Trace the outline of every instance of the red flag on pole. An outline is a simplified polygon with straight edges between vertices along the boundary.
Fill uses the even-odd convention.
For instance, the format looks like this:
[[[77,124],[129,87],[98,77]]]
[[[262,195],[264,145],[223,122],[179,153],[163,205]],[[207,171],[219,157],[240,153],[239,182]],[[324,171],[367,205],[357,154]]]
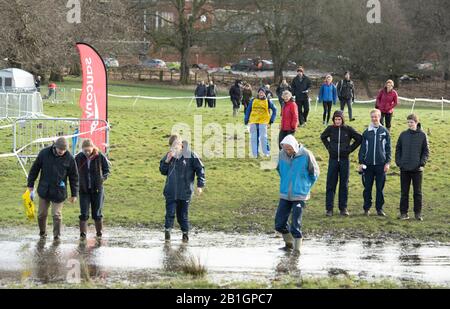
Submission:
[[[81,119],[87,119],[93,121],[81,121],[80,128],[80,138],[91,138],[96,146],[103,152],[106,152],[107,146],[107,126],[108,116],[107,112],[108,106],[107,74],[106,67],[99,53],[91,46],[85,43],[76,43],[79,52],[81,60],[83,84],[79,103],[82,110],[82,115]]]

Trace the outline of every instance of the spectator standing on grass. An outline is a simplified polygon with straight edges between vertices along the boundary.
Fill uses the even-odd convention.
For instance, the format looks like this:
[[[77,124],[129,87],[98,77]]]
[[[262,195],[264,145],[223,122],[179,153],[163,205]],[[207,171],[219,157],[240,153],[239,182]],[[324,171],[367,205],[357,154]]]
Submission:
[[[244,114],[247,110],[248,106],[250,103],[253,97],[252,87],[249,83],[245,83],[242,92],[242,103],[244,107]]]
[[[384,195],[384,190],[386,179],[386,175],[390,168],[391,158],[391,137],[389,131],[380,123],[381,115],[380,111],[375,109],[371,111],[371,123],[368,128],[363,134],[362,145],[359,152],[359,171],[362,175],[364,190],[363,196],[364,198],[364,215],[369,216],[372,205],[372,191],[373,183],[376,182],[376,206],[377,216],[386,217],[383,207],[385,202]]]
[[[285,90],[282,95],[283,105],[282,103],[283,109],[282,114],[281,127],[279,137],[279,144],[280,150],[282,149],[281,144],[285,137],[289,135],[295,135],[299,123],[299,119],[297,106],[295,102],[292,98],[292,94],[289,90]]]
[[[355,88],[354,83],[351,79],[351,77],[350,72],[346,71],[344,75],[344,79],[338,82],[337,87],[338,99],[339,97],[340,103],[341,111],[345,112],[345,107],[347,104],[349,115],[349,121],[351,122],[356,120],[353,117],[353,112],[352,105],[354,104],[355,98]]]
[[[68,143],[66,139],[61,137],[51,146],[40,151],[30,170],[27,183],[28,189],[34,198],[34,187],[36,179],[40,176],[37,194],[39,196],[38,223],[41,239],[47,238],[47,222],[48,210],[51,206],[52,210],[53,224],[53,235],[55,241],[59,241],[61,236],[62,222],[62,211],[64,202],[67,198],[67,181],[70,181],[71,194],[70,203],[76,203],[78,194],[78,173],[76,163],[74,158],[68,150]]]
[[[415,219],[419,221],[423,221],[422,212],[423,202],[422,185],[424,169],[429,157],[429,144],[427,134],[422,130],[418,115],[412,114],[407,117],[409,129],[400,134],[396,147],[396,154],[395,158],[396,164],[401,170],[400,178],[401,182],[400,220],[409,220],[408,210],[409,212],[409,192],[412,183],[414,194],[414,207]]]
[[[310,109],[309,94],[312,84],[311,80],[304,73],[303,67],[299,67],[297,70],[297,75],[294,79],[291,86],[293,95],[295,96],[296,103],[298,106],[299,117],[301,126],[306,126]]]
[[[204,81],[201,81],[197,86],[196,90],[195,91],[195,95],[198,109],[199,107],[200,109],[203,105],[204,100],[207,95],[207,88]],[[206,106],[206,100],[205,102],[205,108]]]
[[[265,157],[270,157],[270,148],[268,142],[268,128],[275,122],[277,114],[276,106],[273,104],[271,100],[266,97],[266,88],[260,88],[258,92],[258,97],[253,99],[248,106],[245,116],[245,125],[250,125],[250,134],[253,157],[257,158],[259,155],[259,146],[260,144]],[[270,115],[270,111],[272,111],[272,115]]]
[[[319,93],[319,103],[323,103],[323,110],[324,108],[323,117],[323,123],[324,125],[328,125],[331,115],[332,105],[335,105],[337,101],[337,91],[336,86],[332,83],[334,78],[330,75],[326,75],[325,83],[321,86]]]
[[[392,80],[388,80],[385,85],[385,86],[379,93],[376,100],[376,105],[375,107],[381,111],[381,118],[380,123],[384,126],[390,131],[392,122],[392,119],[395,107],[398,105],[398,94],[394,88],[394,83]]]
[[[189,241],[189,232],[190,228],[189,224],[188,213],[189,208],[194,192],[194,186],[195,176],[197,179],[197,194],[200,196],[206,183],[204,166],[197,154],[191,151],[187,142],[182,141],[181,137],[177,135],[172,135],[169,140],[170,151],[166,154],[160,162],[160,171],[162,175],[166,176],[166,180],[164,190],[164,196],[166,200],[165,233],[165,239],[167,243],[171,238],[171,231],[173,228],[175,215],[183,233],[182,240],[185,243]]]
[[[321,135],[321,139],[329,154],[328,172],[327,176],[326,193],[326,214],[329,218],[333,216],[334,201],[337,185],[339,181],[339,208],[341,216],[349,216],[348,207],[348,188],[350,172],[350,163],[349,156],[361,145],[362,137],[355,129],[345,124],[345,119],[343,111],[336,111],[332,119],[333,125],[327,127]]]
[[[233,117],[237,117],[237,115],[239,111],[242,99],[241,82],[240,80],[236,80],[235,83],[230,89],[229,93],[231,102],[232,102],[233,108]]]
[[[110,174],[109,163],[107,159],[94,144],[91,139],[85,139],[82,144],[82,152],[75,156],[79,175],[80,201],[80,214],[79,218],[80,222],[80,239],[85,240],[87,236],[87,232],[89,216],[89,211],[91,211],[93,219],[95,223],[96,235],[98,238],[102,238],[103,224],[103,215],[102,211],[104,203],[104,183]]]
[[[38,75],[36,78],[35,83],[35,85],[37,92],[40,92],[41,88],[41,76]]]
[[[310,198],[311,189],[318,179],[320,172],[319,167],[313,154],[302,145],[298,143],[294,136],[288,135],[281,143],[283,149],[281,150],[278,163],[277,170],[280,176],[280,199],[275,218],[275,227],[276,231],[282,234],[286,250],[293,249],[295,253],[300,253],[303,237],[302,230],[302,216],[307,202]],[[291,217],[291,225],[288,224],[289,217]]]
[[[274,95],[273,94],[271,90],[271,86],[270,84],[266,84],[264,87],[266,92],[266,97],[270,100],[272,100]]]
[[[284,104],[285,102],[283,98],[283,93],[286,91],[288,91],[292,93],[292,89],[290,85],[288,84],[286,79],[283,79],[280,85],[277,87],[276,92],[281,108],[281,110],[283,110]],[[298,111],[298,106],[297,109]]]
[[[208,107],[211,108],[215,108],[216,106],[216,98],[218,93],[217,86],[213,83],[215,82],[211,80],[207,88],[207,94],[208,100],[207,98]]]

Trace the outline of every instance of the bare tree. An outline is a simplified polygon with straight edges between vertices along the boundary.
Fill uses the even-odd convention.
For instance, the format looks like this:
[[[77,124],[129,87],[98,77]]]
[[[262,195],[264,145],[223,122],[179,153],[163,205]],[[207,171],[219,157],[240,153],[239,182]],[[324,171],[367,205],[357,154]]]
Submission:
[[[85,41],[94,45],[106,39],[119,39],[126,36],[128,28],[125,2],[115,1],[105,3],[98,1],[82,1],[81,12],[81,23],[70,24],[67,19],[67,9],[64,1],[54,0],[45,1],[45,5],[41,2],[30,0],[18,0],[14,1],[0,0],[0,18],[4,27],[0,33],[0,53],[1,59],[7,59],[8,66],[19,67],[44,76],[50,72],[52,79],[62,80],[62,67],[68,67],[73,63],[78,63],[79,61],[75,45],[76,41]]]
[[[439,57],[444,78],[446,81],[450,80],[450,7],[447,0],[431,0],[427,1],[409,0],[408,1],[402,0],[401,5],[405,11],[412,26],[415,34],[415,40],[418,44],[418,50],[430,53],[436,53]]]
[[[251,37],[258,37],[265,42],[271,55],[274,66],[274,79],[275,83],[280,83],[283,78],[283,70],[286,69],[288,62],[311,47],[315,43],[321,32],[320,26],[322,1],[312,0],[286,0],[282,1],[272,0],[252,0],[250,1],[237,1],[235,18],[230,20],[230,22],[244,24],[245,31],[251,34]]]
[[[145,27],[145,33],[153,43],[160,47],[174,48],[180,54],[180,83],[185,84],[189,83],[190,66],[191,48],[199,43],[209,26],[208,22],[202,22],[202,19],[212,13],[211,7],[208,4],[208,0],[194,0],[190,1],[182,0],[167,0],[165,1],[158,1],[139,3],[135,6],[135,14],[143,15],[144,10],[147,12],[146,17],[153,21],[158,20],[161,25],[156,26],[158,22],[153,22],[152,25]],[[167,12],[173,13],[172,17],[167,16]]]
[[[367,21],[367,9],[364,3],[358,0],[336,0],[327,7],[326,15],[333,15],[337,18],[328,25],[329,46],[338,52],[337,67],[342,70],[351,70],[355,76],[361,79],[369,97],[374,96],[369,86],[369,81],[374,78],[391,78],[397,81],[414,63],[417,56],[414,52],[414,42],[411,28],[397,2],[392,0],[383,2],[382,22],[378,24],[372,24]]]

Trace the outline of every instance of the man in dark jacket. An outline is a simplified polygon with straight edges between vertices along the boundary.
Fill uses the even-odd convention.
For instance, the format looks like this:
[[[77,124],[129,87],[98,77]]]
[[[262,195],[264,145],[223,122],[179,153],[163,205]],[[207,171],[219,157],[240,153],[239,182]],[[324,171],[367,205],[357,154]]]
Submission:
[[[195,91],[195,95],[197,103],[197,107],[199,108],[203,106],[203,103],[207,94],[207,87],[204,81],[201,81],[198,85]],[[206,100],[205,102],[205,108],[206,106]]]
[[[241,103],[242,99],[241,82],[240,80],[236,80],[235,84],[231,87],[229,93],[231,101],[233,105],[233,116],[236,117],[240,108]]]
[[[104,201],[104,182],[108,177],[110,173],[108,160],[98,149],[93,143],[91,139],[87,139],[83,141],[82,148],[82,152],[75,157],[79,174],[80,200],[80,240],[86,240],[88,224],[89,214],[89,210],[91,207],[92,218],[94,219],[97,237],[102,238],[103,222],[103,216],[102,212]]]
[[[351,79],[350,72],[346,72],[344,76],[344,79],[340,81],[337,85],[337,89],[338,95],[340,102],[342,111],[345,111],[345,107],[347,104],[348,108],[349,114],[349,119],[351,122],[356,120],[353,118],[352,105],[355,100],[355,87],[353,82]]]
[[[415,219],[419,221],[423,221],[422,212],[422,189],[423,171],[429,157],[429,145],[427,135],[421,129],[418,116],[414,114],[410,114],[407,118],[409,129],[403,132],[399,138],[396,147],[396,154],[395,158],[396,164],[401,170],[401,190],[400,213],[399,219],[404,220],[408,220],[409,200],[409,193],[411,182],[412,182],[414,194],[414,207]]]
[[[349,177],[350,173],[350,166],[349,155],[355,151],[361,144],[362,140],[362,136],[355,130],[352,127],[345,125],[344,115],[342,111],[336,111],[332,117],[333,125],[328,127],[321,135],[321,139],[329,153],[329,162],[327,179],[326,200],[326,215],[329,217],[333,216],[334,200],[338,179],[340,177],[339,192],[339,208],[341,216],[349,216],[349,213],[347,209]]]
[[[384,202],[384,188],[386,179],[386,175],[390,168],[391,156],[391,139],[389,131],[381,125],[381,111],[376,109],[371,111],[371,123],[368,128],[363,134],[362,145],[359,152],[359,172],[361,173],[364,187],[364,214],[367,216],[371,215],[369,211],[372,205],[372,189],[374,181],[376,182],[376,205],[377,215],[383,217],[387,217],[383,210]]]
[[[300,66],[297,71],[298,75],[294,79],[291,86],[293,94],[296,98],[296,102],[298,106],[299,118],[301,126],[306,125],[310,108],[309,99],[309,92],[312,85],[311,81],[304,73],[304,69]]]
[[[292,89],[290,85],[288,83],[286,79],[283,79],[280,85],[277,87],[276,92],[281,108],[282,111],[285,103],[285,102],[283,98],[283,93],[286,91],[288,91],[292,93]],[[298,111],[298,106],[297,109]]]
[[[34,184],[40,173],[39,183],[37,193],[39,196],[38,223],[40,231],[40,236],[43,240],[47,235],[46,233],[48,210],[51,204],[52,207],[54,241],[58,241],[61,235],[62,215],[63,204],[67,197],[67,179],[70,181],[71,194],[70,202],[75,204],[78,194],[78,174],[75,160],[68,150],[68,144],[65,138],[59,138],[53,145],[42,150],[38,155],[30,170],[27,183],[28,189],[34,197]]]
[[[218,94],[217,86],[213,83],[215,82],[211,80],[208,86],[207,87],[207,95],[208,99],[206,100],[209,108],[216,108],[216,102],[217,92]]]
[[[196,153],[192,152],[189,148],[187,142],[183,142],[177,134],[170,137],[169,144],[171,149],[165,157],[160,161],[160,170],[161,174],[167,176],[164,191],[166,202],[165,235],[166,241],[170,241],[171,231],[173,227],[175,215],[183,233],[183,242],[189,242],[188,234],[189,230],[188,209],[194,193],[194,185],[195,175],[197,178],[197,194],[201,195],[206,182],[204,165]]]

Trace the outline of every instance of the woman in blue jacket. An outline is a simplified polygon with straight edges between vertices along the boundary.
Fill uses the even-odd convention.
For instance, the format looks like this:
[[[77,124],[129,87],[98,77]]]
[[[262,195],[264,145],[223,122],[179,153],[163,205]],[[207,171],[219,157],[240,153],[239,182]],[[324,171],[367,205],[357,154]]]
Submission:
[[[333,78],[331,75],[327,75],[326,78],[325,83],[321,86],[319,94],[319,102],[324,104],[323,105],[324,110],[323,117],[323,123],[326,127],[327,126],[330,120],[332,107],[332,104],[335,105],[338,99],[337,90],[336,86],[333,83]]]

